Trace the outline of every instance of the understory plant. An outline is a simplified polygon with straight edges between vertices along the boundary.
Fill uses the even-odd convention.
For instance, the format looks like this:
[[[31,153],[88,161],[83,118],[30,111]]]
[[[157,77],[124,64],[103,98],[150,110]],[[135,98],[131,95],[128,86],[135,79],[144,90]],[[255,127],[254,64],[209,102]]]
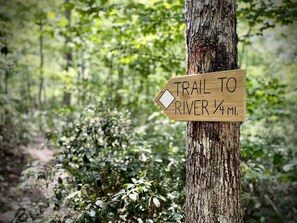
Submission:
[[[185,195],[184,187],[185,183],[184,154],[177,149],[171,150],[169,146],[162,149],[168,152],[161,153],[147,144],[144,134],[136,134],[133,129],[127,113],[123,113],[110,109],[102,104],[96,106],[90,106],[81,113],[79,119],[60,132],[52,132],[47,135],[48,139],[47,146],[59,148],[61,152],[56,156],[55,166],[67,172],[67,177],[56,177],[52,197],[48,197],[48,205],[57,210],[68,208],[71,215],[63,216],[58,214],[46,220],[53,222],[59,222],[62,218],[71,222],[182,222],[184,218],[183,207]]]

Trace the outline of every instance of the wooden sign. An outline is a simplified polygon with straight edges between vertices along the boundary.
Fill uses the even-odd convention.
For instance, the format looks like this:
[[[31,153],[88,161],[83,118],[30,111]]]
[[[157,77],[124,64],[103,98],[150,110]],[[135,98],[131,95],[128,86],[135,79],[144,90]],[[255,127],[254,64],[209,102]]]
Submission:
[[[171,120],[190,121],[239,121],[241,122],[245,120],[245,76],[243,70],[229,70],[227,71],[217,72],[202,74],[196,74],[184,76],[174,77],[169,80],[155,99],[156,102]]]

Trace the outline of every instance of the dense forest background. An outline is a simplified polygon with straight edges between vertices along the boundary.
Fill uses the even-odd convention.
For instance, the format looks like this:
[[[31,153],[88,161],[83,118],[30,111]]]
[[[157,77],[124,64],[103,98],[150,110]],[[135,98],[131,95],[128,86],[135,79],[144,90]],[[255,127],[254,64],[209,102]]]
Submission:
[[[184,13],[184,1],[180,0],[54,0],[50,1],[42,0],[0,0],[0,143],[1,159],[12,155],[8,152],[31,142],[35,137],[42,136],[46,138],[44,146],[57,152],[54,159],[46,163],[33,162],[23,171],[17,192],[37,188],[44,193],[35,203],[22,202],[14,218],[14,222],[184,222],[185,180],[185,123],[169,121],[154,102],[154,97],[170,77],[185,74]],[[267,0],[241,0],[237,2],[238,34],[239,39],[238,54],[241,69],[245,69],[247,78],[247,118],[241,127],[242,202],[245,222],[295,222],[297,214],[297,88],[297,50],[296,37],[297,4],[290,0],[271,1]],[[8,170],[1,166],[0,180],[5,181]],[[1,201],[3,209],[6,204]]]

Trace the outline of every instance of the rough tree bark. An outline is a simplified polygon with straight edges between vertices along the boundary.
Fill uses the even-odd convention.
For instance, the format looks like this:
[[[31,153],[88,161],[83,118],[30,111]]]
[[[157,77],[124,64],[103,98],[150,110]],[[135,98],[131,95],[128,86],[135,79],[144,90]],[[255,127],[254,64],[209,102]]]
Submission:
[[[186,210],[186,222],[191,223],[212,223],[216,222],[225,223],[238,223],[242,222],[240,198],[240,123],[212,122],[188,122],[187,127],[187,187]],[[187,56],[187,74],[200,73],[237,69],[237,43],[238,41],[236,31],[236,7],[235,0],[206,0],[202,1],[192,0],[186,0],[186,34]]]

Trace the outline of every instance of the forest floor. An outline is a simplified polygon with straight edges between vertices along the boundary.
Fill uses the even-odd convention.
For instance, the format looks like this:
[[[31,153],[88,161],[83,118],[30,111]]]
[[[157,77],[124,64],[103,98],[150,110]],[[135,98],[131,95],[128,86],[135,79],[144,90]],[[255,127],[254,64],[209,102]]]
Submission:
[[[1,162],[0,167],[0,223],[12,222],[16,213],[24,204],[28,203],[33,204],[41,198],[42,194],[38,189],[34,189],[29,191],[22,191],[19,189],[21,174],[32,161],[37,161],[40,163],[44,163],[48,161],[53,158],[54,151],[46,148],[40,150],[39,148],[44,142],[44,138],[40,136],[39,137],[35,137],[29,145],[17,148],[11,151],[3,151],[3,149],[0,149],[0,158]]]

